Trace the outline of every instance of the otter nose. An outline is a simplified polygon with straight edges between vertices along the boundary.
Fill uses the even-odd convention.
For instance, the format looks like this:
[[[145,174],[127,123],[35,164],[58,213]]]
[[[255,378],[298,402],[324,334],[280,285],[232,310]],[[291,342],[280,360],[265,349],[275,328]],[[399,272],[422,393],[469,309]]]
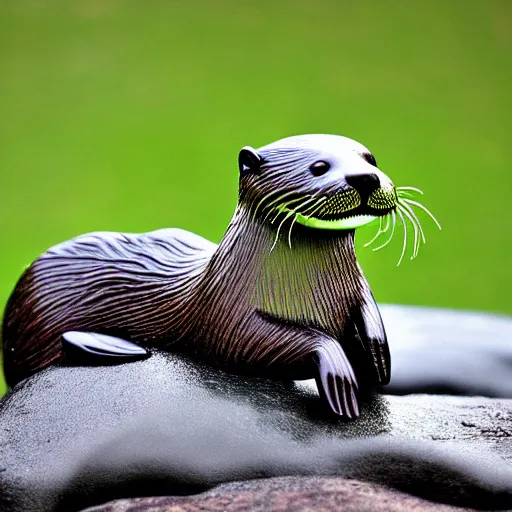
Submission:
[[[380,181],[378,176],[374,173],[363,173],[357,174],[347,175],[345,179],[348,184],[358,192],[365,195],[369,195],[380,187]]]

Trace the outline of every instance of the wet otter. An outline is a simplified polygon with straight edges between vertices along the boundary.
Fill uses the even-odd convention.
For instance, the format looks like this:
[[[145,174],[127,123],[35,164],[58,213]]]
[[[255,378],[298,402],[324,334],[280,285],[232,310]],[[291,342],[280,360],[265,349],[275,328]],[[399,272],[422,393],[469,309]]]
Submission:
[[[376,161],[367,148],[349,138],[331,135],[293,136],[255,150],[246,146],[239,154],[239,200],[234,216],[219,246],[181,229],[167,229],[144,234],[95,233],[81,236],[49,249],[25,271],[9,300],[4,317],[3,342],[5,376],[10,386],[62,357],[62,339],[85,348],[91,339],[100,341],[99,353],[136,354],[145,352],[131,343],[95,334],[120,336],[146,346],[156,344],[184,351],[231,370],[286,379],[316,378],[318,389],[336,414],[351,418],[359,416],[358,388],[386,384],[390,377],[390,357],[384,328],[376,303],[356,259],[354,248],[354,228],[380,218],[379,233],[387,231],[381,219],[410,218],[415,234],[414,256],[422,231],[410,205],[416,202],[402,203],[390,179],[376,167]]]

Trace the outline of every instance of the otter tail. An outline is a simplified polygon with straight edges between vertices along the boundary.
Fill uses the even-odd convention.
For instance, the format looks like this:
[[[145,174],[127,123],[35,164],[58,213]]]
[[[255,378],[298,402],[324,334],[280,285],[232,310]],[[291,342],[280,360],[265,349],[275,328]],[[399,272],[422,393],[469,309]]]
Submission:
[[[211,256],[216,246],[202,238],[179,229],[168,229],[141,235],[113,233],[95,233],[81,236],[53,247],[34,262],[24,273],[8,301],[3,324],[3,346],[4,368],[7,383],[12,386],[22,379],[59,360],[62,355],[62,335],[68,331],[84,331],[119,336],[138,342],[149,342],[167,337],[178,331],[183,331],[183,324],[186,320],[183,310],[192,286]]]

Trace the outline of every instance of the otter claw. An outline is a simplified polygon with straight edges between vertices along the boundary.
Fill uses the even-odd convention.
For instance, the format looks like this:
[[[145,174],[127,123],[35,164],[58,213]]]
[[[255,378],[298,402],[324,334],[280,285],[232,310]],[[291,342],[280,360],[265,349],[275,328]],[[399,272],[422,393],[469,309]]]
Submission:
[[[320,350],[318,353],[318,360],[319,374],[317,377],[317,384],[320,394],[326,399],[334,413],[340,416],[344,416],[350,419],[359,417],[359,408],[357,394],[358,385],[351,366],[346,357],[340,345],[338,343],[329,347],[329,350]]]

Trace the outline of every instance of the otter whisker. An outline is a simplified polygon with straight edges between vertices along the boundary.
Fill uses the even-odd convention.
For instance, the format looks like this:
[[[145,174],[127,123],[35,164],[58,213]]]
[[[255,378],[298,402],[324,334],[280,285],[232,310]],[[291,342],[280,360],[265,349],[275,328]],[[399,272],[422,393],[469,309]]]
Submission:
[[[311,210],[315,209],[314,211],[316,211],[316,208],[318,206],[324,201],[327,199],[325,196],[321,196],[323,197],[318,198],[318,200],[313,204],[304,209],[302,212],[297,212],[303,215],[304,215],[310,210]]]
[[[313,208],[312,211],[309,212],[308,215],[303,215],[308,218],[314,215],[322,205],[321,203],[327,198],[325,197],[323,197],[319,199],[318,203],[316,203],[306,210],[306,211],[311,208]]]
[[[265,203],[268,199],[275,196],[275,194],[268,194],[260,201],[254,212],[253,219],[253,221],[255,221],[259,210],[261,206],[263,213],[266,207]],[[264,220],[266,220],[268,216],[273,210],[269,207],[268,210]]]
[[[278,194],[275,192],[271,192],[267,194],[258,202],[258,203],[253,213],[252,219],[255,220],[259,210],[269,199],[270,198],[275,196]]]
[[[423,191],[415,187],[406,186],[403,186],[399,187],[395,187],[396,192],[397,190],[398,195],[400,195],[400,191],[410,191],[415,192],[421,195],[423,195]]]
[[[273,244],[270,250],[270,252],[272,252],[276,245],[278,241],[281,228],[284,223],[290,216],[294,215],[294,213],[293,211],[289,211],[285,216],[279,225],[277,230],[275,239]]]
[[[294,215],[291,224],[290,222],[290,226],[288,234],[288,240],[289,248],[292,249],[291,240],[292,227],[296,221],[296,216],[297,210],[303,207],[307,204],[316,199],[316,196],[312,196],[312,197],[306,200],[294,208],[293,211]],[[313,203],[317,205],[317,202]]]
[[[399,208],[398,207],[396,211],[402,223],[404,231],[404,240],[401,255],[397,264],[397,266],[399,266],[405,254],[407,245],[407,228],[405,219]]]
[[[272,215],[272,220],[270,220],[270,223],[273,224],[283,211],[280,207],[276,207],[278,208],[273,208],[268,210],[268,211],[263,219],[263,222],[266,222]],[[282,208],[286,208],[287,205],[292,203],[285,203],[282,205],[278,205],[284,207]]]
[[[292,209],[288,210],[288,206],[297,201],[299,199],[294,199],[284,203],[278,207],[275,215],[271,222],[273,224],[278,217],[283,213],[286,212],[286,214],[281,222],[278,227],[275,240],[272,246],[271,251],[274,249],[279,237],[279,235],[281,228],[288,218],[293,215],[294,217],[291,224],[288,239],[290,248],[291,250],[291,228],[296,218],[297,210],[301,208],[311,202],[317,200],[316,195],[308,198],[298,198],[304,200],[300,204],[296,206]],[[319,200],[315,202],[313,206],[322,201]]]
[[[380,235],[386,231],[382,231],[383,219],[381,216],[379,219],[379,227],[377,232],[373,238],[368,242],[364,244],[364,247],[366,247],[370,246],[373,242],[377,240]]]
[[[299,205],[295,208],[294,207],[294,212],[298,214],[298,210],[302,208],[307,204],[313,201],[315,201],[313,205],[311,205],[303,210],[305,212],[314,207],[320,202],[321,202],[325,199],[323,198],[317,198],[314,194],[312,197]]]
[[[426,242],[426,238],[420,222],[416,214],[408,204],[404,202],[400,202],[401,206],[403,206],[414,218],[415,219],[419,229],[422,240],[425,245]]]
[[[288,201],[283,204],[278,206],[277,208],[273,210],[276,214],[271,221],[272,225],[281,213],[288,211],[295,213],[301,208],[311,202],[317,199],[315,195],[311,197],[304,200],[304,198],[299,198]],[[302,200],[304,201],[292,209],[288,208],[292,204],[298,200]],[[267,216],[268,218],[268,213]]]
[[[397,191],[397,196],[399,200],[403,198],[409,197],[412,198],[417,196],[412,192],[406,191]]]
[[[409,212],[403,207],[402,203],[400,203],[397,207],[402,213],[404,216],[404,218],[410,222],[414,230],[414,235],[411,260],[415,258],[416,258],[417,251],[418,237],[418,229],[414,220]]]
[[[398,207],[402,212],[410,221],[413,227],[414,231],[413,253],[410,259],[412,259],[411,260],[416,258],[419,250],[419,233],[418,229],[417,224],[413,217],[403,206],[402,204],[399,204]]]
[[[276,214],[274,216],[270,222],[272,224],[278,219],[282,212],[278,210],[273,212]]]
[[[292,195],[296,195],[296,192],[292,191],[291,191],[281,195],[266,205],[266,208],[268,208],[268,211],[266,215],[263,220],[263,222],[265,222],[269,215],[274,212],[274,209],[271,207],[277,203],[281,203],[285,198],[290,196]],[[289,203],[299,200],[303,198],[296,198],[291,200],[290,199]]]
[[[390,226],[391,218],[390,214],[386,214],[385,217],[386,223],[383,231],[382,232],[382,233],[386,233],[388,230]]]
[[[379,218],[379,227],[378,231],[374,237],[368,242],[363,246],[366,247],[370,246],[373,242],[377,240],[380,235],[386,233],[388,230],[390,226],[391,222],[391,213]],[[382,228],[384,219],[386,221],[384,225],[384,228]]]
[[[271,214],[275,213],[274,217],[273,218],[270,222],[273,224],[278,217],[279,217],[282,212],[290,210],[289,206],[293,204],[295,202],[299,200],[302,200],[304,198],[296,198],[278,205],[277,207],[269,210],[263,220],[264,221],[268,220],[267,219]]]
[[[387,239],[383,244],[375,248],[373,248],[373,251],[377,251],[388,245],[391,241],[393,237],[395,232],[396,222],[396,214],[395,210],[392,210],[390,214],[392,224],[392,228],[390,236]]]
[[[418,207],[427,213],[437,226],[440,231],[442,229],[440,224],[431,212],[424,206],[420,203],[416,201],[409,199],[405,199],[404,197],[403,201],[411,205],[414,205]]]
[[[288,236],[288,242],[290,250],[292,249],[291,239],[292,229],[293,226],[296,221],[297,218],[295,214],[290,225]]]

